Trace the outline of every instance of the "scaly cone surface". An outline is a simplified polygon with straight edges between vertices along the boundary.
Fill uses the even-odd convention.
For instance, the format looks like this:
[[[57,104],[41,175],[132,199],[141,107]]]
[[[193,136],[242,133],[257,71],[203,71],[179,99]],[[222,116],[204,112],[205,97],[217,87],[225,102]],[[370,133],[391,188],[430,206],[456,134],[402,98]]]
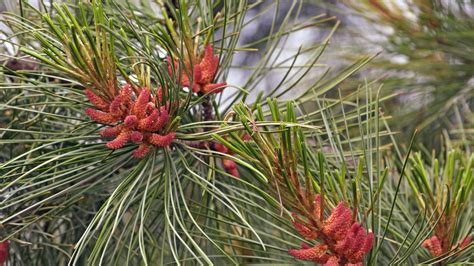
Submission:
[[[342,202],[339,203],[328,218],[324,220],[320,217],[321,201],[320,195],[316,195],[313,205],[313,211],[308,220],[315,220],[319,222],[304,222],[297,214],[293,214],[294,219],[293,224],[295,228],[305,239],[310,240],[319,239],[323,241],[311,247],[305,244],[301,249],[290,249],[288,253],[297,259],[311,261],[326,265],[361,265],[365,256],[372,248],[374,237],[373,233],[368,233],[359,223],[352,221],[352,211]]]
[[[100,135],[105,138],[114,138],[105,145],[110,149],[119,149],[129,142],[139,144],[138,148],[132,153],[135,158],[143,158],[150,150],[150,146],[165,147],[170,145],[175,137],[175,132],[159,133],[167,124],[170,118],[166,106],[157,107],[149,89],[147,88],[142,88],[139,94],[135,98],[129,83],[123,87],[118,95],[110,102],[95,94],[92,90],[86,89],[85,93],[89,101],[98,109],[88,108],[85,109],[86,114],[94,121],[110,126],[100,131]],[[157,95],[161,103],[161,89],[158,89]]]
[[[443,248],[442,242],[439,237],[435,235],[430,238],[425,240],[422,244],[422,246],[428,250],[433,257],[437,257],[449,251],[453,252],[459,249],[461,250],[465,248],[471,243],[472,239],[471,235],[464,238],[464,239],[460,241],[456,244],[448,248],[448,251],[444,246]]]
[[[214,55],[212,44],[205,47],[203,58],[199,60],[194,60],[200,62],[193,65],[192,70],[190,65],[184,67],[187,69],[183,69],[180,74],[181,78],[180,82],[183,87],[187,87],[192,88],[193,92],[197,93],[200,92],[205,94],[210,92],[215,93],[222,92],[224,88],[227,84],[226,82],[217,83],[213,83],[216,74],[218,69],[219,60],[218,56]],[[168,61],[168,70],[171,76],[178,68],[178,62],[172,62],[172,60],[169,56]],[[192,74],[192,82],[188,74]]]

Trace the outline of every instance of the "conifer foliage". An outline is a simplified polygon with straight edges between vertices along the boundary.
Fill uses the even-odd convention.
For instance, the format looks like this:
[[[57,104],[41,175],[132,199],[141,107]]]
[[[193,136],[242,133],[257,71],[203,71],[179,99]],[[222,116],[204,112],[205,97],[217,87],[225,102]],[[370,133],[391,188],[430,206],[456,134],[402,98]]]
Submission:
[[[339,25],[335,18],[319,15],[301,18],[304,1],[293,1],[282,15],[279,1],[97,1],[55,1],[35,7],[22,0],[18,12],[4,13],[0,19],[10,31],[2,41],[16,50],[1,66],[0,81],[0,265],[147,265],[186,264],[213,265],[292,263],[315,263],[325,265],[368,265],[470,262],[472,225],[465,219],[472,214],[469,200],[474,182],[474,156],[448,142],[441,151],[427,152],[414,135],[410,143],[397,143],[382,108],[386,99],[372,82],[351,84],[349,92],[338,87],[371,61],[376,54],[362,55],[339,70],[318,62]],[[259,18],[272,16],[271,30],[262,39],[245,42],[240,38]],[[287,39],[309,28],[320,28],[324,36],[310,44],[291,49]],[[255,58],[255,64],[248,66],[240,63],[245,56]],[[277,75],[278,83],[267,82]]]

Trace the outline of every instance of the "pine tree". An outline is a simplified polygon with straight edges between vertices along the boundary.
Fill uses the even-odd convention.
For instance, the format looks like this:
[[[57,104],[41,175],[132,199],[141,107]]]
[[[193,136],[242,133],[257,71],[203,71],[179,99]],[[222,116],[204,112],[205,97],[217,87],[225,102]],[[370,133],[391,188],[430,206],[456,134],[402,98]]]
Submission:
[[[12,44],[16,52],[2,65],[0,91],[2,113],[0,131],[0,265],[67,265],[262,264],[311,262],[327,265],[359,265],[469,262],[472,248],[469,200],[474,182],[474,156],[446,143],[446,150],[430,153],[417,143],[417,134],[412,135],[410,143],[396,143],[389,117],[381,111],[382,104],[390,97],[380,97],[380,90],[371,83],[355,84],[351,92],[339,90],[339,85],[369,63],[377,54],[362,55],[339,71],[318,63],[339,25],[334,17],[319,15],[300,20],[304,2],[293,1],[282,16],[279,2],[215,1],[163,1],[134,3],[118,1],[68,1],[33,7],[25,1],[19,1],[19,13],[3,13],[2,22],[12,31],[2,42]],[[324,27],[327,33],[320,41],[299,48],[288,56],[288,37],[309,27]],[[244,44],[238,37],[262,16],[273,16],[270,32],[260,39]],[[237,63],[245,55],[259,57],[253,67]],[[279,82],[268,85],[264,80],[276,74]],[[245,73],[239,84],[234,83],[236,73]]]

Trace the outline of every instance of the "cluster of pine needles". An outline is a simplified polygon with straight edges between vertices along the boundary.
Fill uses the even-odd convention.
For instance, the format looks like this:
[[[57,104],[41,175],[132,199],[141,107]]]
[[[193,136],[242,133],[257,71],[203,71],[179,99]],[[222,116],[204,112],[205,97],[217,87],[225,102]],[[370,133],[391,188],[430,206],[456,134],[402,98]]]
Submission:
[[[473,17],[461,0],[456,8],[434,0],[417,1],[409,10],[420,17],[415,23],[399,9],[372,0],[344,5],[371,23],[391,26],[395,32],[387,37],[385,54],[362,51],[348,55],[340,52],[346,66],[336,68],[324,63],[334,34],[348,29],[333,16],[305,14],[305,8],[322,6],[308,1],[187,1],[42,1],[35,7],[21,0],[12,12],[0,13],[0,20],[5,29],[0,45],[3,58],[0,75],[0,265],[199,265],[316,263],[326,265],[379,265],[472,263],[472,189],[474,184],[472,59]],[[398,106],[403,94],[415,95],[429,88],[433,101],[424,109]],[[294,44],[295,38],[310,30],[318,30],[320,37],[308,44]],[[242,36],[255,33],[255,25],[261,25],[270,20],[264,36],[245,41]],[[386,57],[403,54],[409,62],[404,66],[390,64]],[[419,80],[406,73],[417,73]]]

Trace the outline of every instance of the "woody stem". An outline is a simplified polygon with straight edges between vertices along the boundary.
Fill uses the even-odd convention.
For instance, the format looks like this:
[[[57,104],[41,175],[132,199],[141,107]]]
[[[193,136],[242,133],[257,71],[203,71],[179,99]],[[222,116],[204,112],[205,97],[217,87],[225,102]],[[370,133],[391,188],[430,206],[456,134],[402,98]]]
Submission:
[[[214,120],[213,108],[211,102],[210,97],[205,97],[205,98],[202,104],[203,108],[203,116],[205,121],[210,121]]]
[[[213,111],[213,108],[210,97],[208,95],[206,98],[205,96],[203,103],[202,101],[203,113],[203,120],[206,121],[213,121],[215,118]],[[205,131],[207,131],[211,130],[211,128],[204,128]]]

